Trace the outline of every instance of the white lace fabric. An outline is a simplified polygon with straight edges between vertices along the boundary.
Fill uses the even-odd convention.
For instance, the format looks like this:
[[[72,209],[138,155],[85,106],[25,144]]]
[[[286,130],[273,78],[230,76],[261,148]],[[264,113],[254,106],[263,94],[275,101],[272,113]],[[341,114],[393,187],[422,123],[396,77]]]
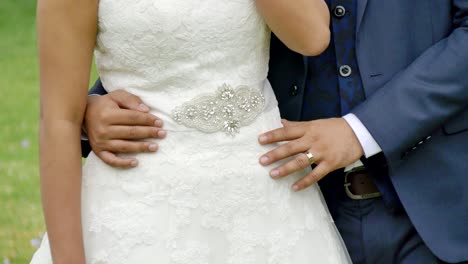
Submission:
[[[258,164],[258,157],[277,146],[260,146],[256,139],[260,133],[282,126],[276,100],[266,77],[268,69],[270,32],[256,10],[254,0],[111,0],[99,0],[99,32],[95,56],[99,72],[105,87],[110,91],[123,88],[141,97],[154,113],[164,119],[168,134],[166,140],[156,140],[160,146],[158,153],[133,154],[140,162],[137,168],[125,170],[109,167],[91,153],[83,169],[82,206],[83,233],[88,264],[143,264],[147,263],[170,264],[277,264],[349,263],[348,256],[324,203],[317,184],[297,194],[290,190],[292,183],[305,175],[307,171],[300,172],[281,180],[272,180],[267,174],[275,165],[264,167]],[[233,87],[247,86],[263,96],[262,112],[242,126],[234,138],[221,131],[208,133],[184,125],[171,118],[171,111],[202,94],[212,94],[225,82]],[[47,236],[31,263],[36,264],[52,264]]]

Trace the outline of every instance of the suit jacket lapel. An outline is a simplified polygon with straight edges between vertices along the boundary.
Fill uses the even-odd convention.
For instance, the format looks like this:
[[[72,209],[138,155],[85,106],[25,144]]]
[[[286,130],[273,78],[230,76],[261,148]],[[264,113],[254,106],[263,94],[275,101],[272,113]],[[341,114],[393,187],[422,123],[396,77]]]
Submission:
[[[357,10],[356,27],[356,33],[358,33],[360,28],[361,23],[365,12],[368,1],[369,0],[357,0]]]

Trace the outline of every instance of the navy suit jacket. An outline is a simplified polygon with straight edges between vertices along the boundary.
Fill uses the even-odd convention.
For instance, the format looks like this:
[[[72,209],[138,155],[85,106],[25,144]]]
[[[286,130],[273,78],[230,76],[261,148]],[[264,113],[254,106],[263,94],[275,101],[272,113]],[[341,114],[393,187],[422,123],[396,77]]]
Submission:
[[[352,111],[365,125],[381,147],[385,156],[389,175],[400,199],[415,227],[429,248],[441,259],[450,262],[468,261],[468,0],[359,0],[358,4],[356,38],[356,51],[366,99]],[[290,50],[273,35],[272,40],[269,79],[276,93],[282,117],[291,120],[300,120],[306,76],[306,66],[304,57]],[[102,85],[98,82],[93,92],[104,93]],[[89,151],[84,143],[85,153]]]
[[[356,38],[356,54],[367,99],[352,111],[363,123],[381,147],[386,158],[388,173],[402,203],[417,230],[430,249],[441,259],[450,262],[468,261],[468,0],[388,0],[359,0],[358,4]],[[302,56],[287,49],[277,38],[272,37],[269,79],[275,91],[283,119],[300,120],[307,66]]]

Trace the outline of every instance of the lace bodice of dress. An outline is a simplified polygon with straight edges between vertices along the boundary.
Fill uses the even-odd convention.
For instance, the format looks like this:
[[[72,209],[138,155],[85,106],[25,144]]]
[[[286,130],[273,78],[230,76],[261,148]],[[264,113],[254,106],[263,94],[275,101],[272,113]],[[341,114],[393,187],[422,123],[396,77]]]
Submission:
[[[224,83],[234,86],[243,85],[251,85],[264,88],[258,84],[266,79],[268,68],[270,32],[257,11],[254,0],[100,0],[99,9],[99,32],[95,54],[99,74],[107,91],[124,88],[147,99],[148,103],[160,112],[168,114],[177,103],[181,103],[191,99],[198,94],[213,92]]]

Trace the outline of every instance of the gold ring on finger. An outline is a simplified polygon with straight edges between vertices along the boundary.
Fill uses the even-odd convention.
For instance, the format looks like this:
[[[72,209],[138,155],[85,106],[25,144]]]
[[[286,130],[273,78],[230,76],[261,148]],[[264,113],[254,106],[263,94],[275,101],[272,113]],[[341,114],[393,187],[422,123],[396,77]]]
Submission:
[[[307,157],[310,164],[314,164],[315,162],[315,160],[314,155],[310,152],[306,152],[305,154]]]

